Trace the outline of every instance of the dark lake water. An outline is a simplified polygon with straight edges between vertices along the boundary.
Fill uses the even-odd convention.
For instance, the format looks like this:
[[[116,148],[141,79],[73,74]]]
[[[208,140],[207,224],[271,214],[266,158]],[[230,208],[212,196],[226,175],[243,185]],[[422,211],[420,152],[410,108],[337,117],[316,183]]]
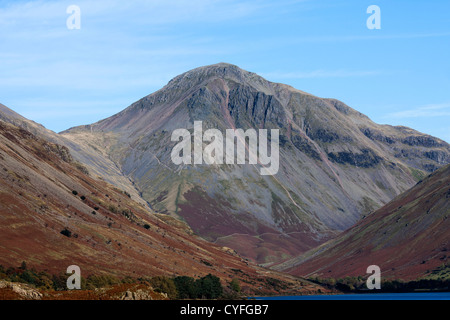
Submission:
[[[450,300],[450,292],[418,292],[414,293],[378,293],[356,294],[323,295],[301,296],[288,296],[266,297],[253,297],[253,299],[260,300]]]

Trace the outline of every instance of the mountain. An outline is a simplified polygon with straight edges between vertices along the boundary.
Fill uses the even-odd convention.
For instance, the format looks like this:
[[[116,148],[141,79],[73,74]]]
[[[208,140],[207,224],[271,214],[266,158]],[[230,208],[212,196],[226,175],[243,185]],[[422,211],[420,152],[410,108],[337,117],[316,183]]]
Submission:
[[[412,186],[429,173],[450,162],[450,145],[441,140],[405,127],[376,124],[363,114],[334,99],[320,98],[283,84],[269,82],[262,77],[229,64],[220,63],[191,70],[174,78],[163,88],[139,100],[117,114],[93,124],[72,128],[60,134],[63,138],[111,161],[122,175],[128,178],[153,210],[185,221],[195,233],[212,242],[235,249],[241,254],[259,263],[270,263],[282,261],[298,255],[335,236]],[[170,138],[175,129],[188,129],[192,134],[195,121],[202,121],[203,130],[214,128],[223,133],[228,129],[279,129],[279,171],[274,175],[260,175],[260,165],[249,164],[203,165],[175,165],[171,159],[171,153],[176,143]]]
[[[204,276],[210,273],[228,282],[233,278],[239,279],[248,292],[274,293],[278,290],[286,292],[315,292],[319,287],[301,279],[258,267],[242,258],[231,249],[212,244],[192,234],[192,230],[183,223],[169,216],[156,214],[148,210],[146,206],[134,201],[128,193],[103,181],[95,179],[85,173],[87,169],[73,159],[68,148],[40,138],[26,130],[0,120],[0,265],[6,268],[20,266],[23,260],[29,267],[56,275],[63,274],[69,265],[79,265],[83,277],[91,274],[135,277],[163,275],[169,276],[180,275],[195,277]],[[277,289],[273,287],[273,280],[281,286]]]
[[[369,265],[379,265],[383,278],[411,280],[426,276],[444,266],[448,266],[450,243],[450,164],[431,174],[408,191],[398,196],[390,202],[332,240],[296,258],[277,266],[277,270],[285,270],[292,274],[306,276],[316,276],[328,278],[343,278],[347,276],[362,276],[366,274],[366,270]]]

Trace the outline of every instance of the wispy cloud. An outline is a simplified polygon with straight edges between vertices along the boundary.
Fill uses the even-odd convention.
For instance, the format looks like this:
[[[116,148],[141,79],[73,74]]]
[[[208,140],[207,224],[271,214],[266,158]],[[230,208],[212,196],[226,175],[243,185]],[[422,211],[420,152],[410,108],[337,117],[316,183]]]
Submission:
[[[239,1],[235,0],[217,1],[198,0],[188,1],[174,0],[164,1],[160,0],[152,1],[137,0],[133,1],[104,0],[94,1],[82,0],[72,1],[14,1],[0,3],[0,41],[2,48],[0,55],[0,84],[3,88],[18,87],[35,87],[84,89],[113,90],[120,88],[159,86],[163,85],[180,71],[182,62],[197,57],[227,55],[237,50],[212,38],[203,37],[199,39],[187,33],[179,25],[185,23],[200,23],[236,20],[255,15],[262,8],[271,5],[269,1]],[[67,30],[65,21],[67,18],[66,7],[74,3],[81,8],[81,30]]]
[[[136,0],[132,1],[104,0],[92,1],[88,0],[52,1],[37,0],[32,1],[0,1],[0,99],[16,110],[35,120],[51,123],[59,129],[64,126],[51,119],[61,119],[61,123],[67,122],[69,118],[100,115],[107,116],[125,107],[133,101],[163,86],[173,77],[192,66],[198,66],[197,61],[211,60],[215,62],[223,60],[215,57],[233,54],[240,49],[216,37],[213,32],[198,32],[208,26],[230,25],[236,22],[260,16],[261,12],[280,5],[267,0],[255,1],[225,0],[188,0]],[[81,30],[68,30],[66,26],[66,8],[73,3],[81,8]],[[286,0],[282,3],[291,3]]]
[[[422,106],[416,108],[395,112],[386,114],[384,118],[393,118],[397,119],[402,118],[412,118],[435,117],[445,117],[450,116],[450,101],[445,103],[437,104],[433,104]]]
[[[39,0],[35,1],[12,1],[0,6],[0,25],[6,26],[30,24],[39,25],[56,25],[61,21],[65,21],[66,15],[65,9],[68,5],[75,4],[81,8],[82,15],[88,19],[94,16],[97,23],[105,24],[109,27],[119,26],[132,23],[138,25],[165,25],[173,23],[182,23],[188,21],[197,23],[236,20],[246,17],[257,15],[261,10],[294,4],[303,1],[291,1],[287,0],[274,2],[267,0],[254,1],[224,0],[155,0],[151,1],[143,0],[124,1],[120,0],[104,0],[48,1]],[[121,16],[123,21],[117,21]]]
[[[384,73],[378,70],[347,70],[341,69],[339,70],[316,70],[304,72],[279,72],[261,73],[262,76],[269,79],[297,79],[320,78],[338,78],[359,77],[374,76],[379,75]]]
[[[427,38],[431,38],[450,37],[450,32],[434,32],[430,33],[411,33],[395,34],[373,35],[321,35],[313,36],[295,37],[291,37],[288,39],[280,39],[280,41],[285,41],[291,43],[318,43],[341,42],[366,41],[381,40],[399,40]]]

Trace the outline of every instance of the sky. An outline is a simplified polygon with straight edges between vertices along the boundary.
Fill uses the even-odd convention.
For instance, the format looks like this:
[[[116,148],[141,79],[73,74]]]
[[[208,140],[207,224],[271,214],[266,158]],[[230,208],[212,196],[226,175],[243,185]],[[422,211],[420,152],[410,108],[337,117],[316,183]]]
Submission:
[[[203,0],[138,0],[0,1],[0,103],[56,132],[79,125],[92,123],[115,114],[139,99],[159,89],[175,76],[196,67],[222,62],[231,63],[262,76],[271,81],[285,83],[320,97],[338,99],[380,124],[405,125],[450,142],[450,0],[417,1],[413,0],[300,0],[260,1],[240,0],[207,1]],[[380,29],[368,29],[367,22],[373,13],[366,13],[370,4],[380,7]],[[72,11],[66,12],[70,4],[80,8],[80,28],[68,29],[67,20],[72,23]]]

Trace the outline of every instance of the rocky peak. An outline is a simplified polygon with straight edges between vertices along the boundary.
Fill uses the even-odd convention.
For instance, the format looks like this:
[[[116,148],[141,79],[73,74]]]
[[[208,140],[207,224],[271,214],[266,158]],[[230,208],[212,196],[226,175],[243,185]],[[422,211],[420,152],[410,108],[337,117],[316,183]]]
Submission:
[[[186,81],[190,83],[199,83],[203,82],[208,79],[215,78],[230,79],[234,80],[238,82],[243,82],[247,79],[252,76],[256,76],[256,74],[246,71],[234,65],[226,63],[220,63],[196,68],[177,76],[169,81],[169,85],[176,85]]]

